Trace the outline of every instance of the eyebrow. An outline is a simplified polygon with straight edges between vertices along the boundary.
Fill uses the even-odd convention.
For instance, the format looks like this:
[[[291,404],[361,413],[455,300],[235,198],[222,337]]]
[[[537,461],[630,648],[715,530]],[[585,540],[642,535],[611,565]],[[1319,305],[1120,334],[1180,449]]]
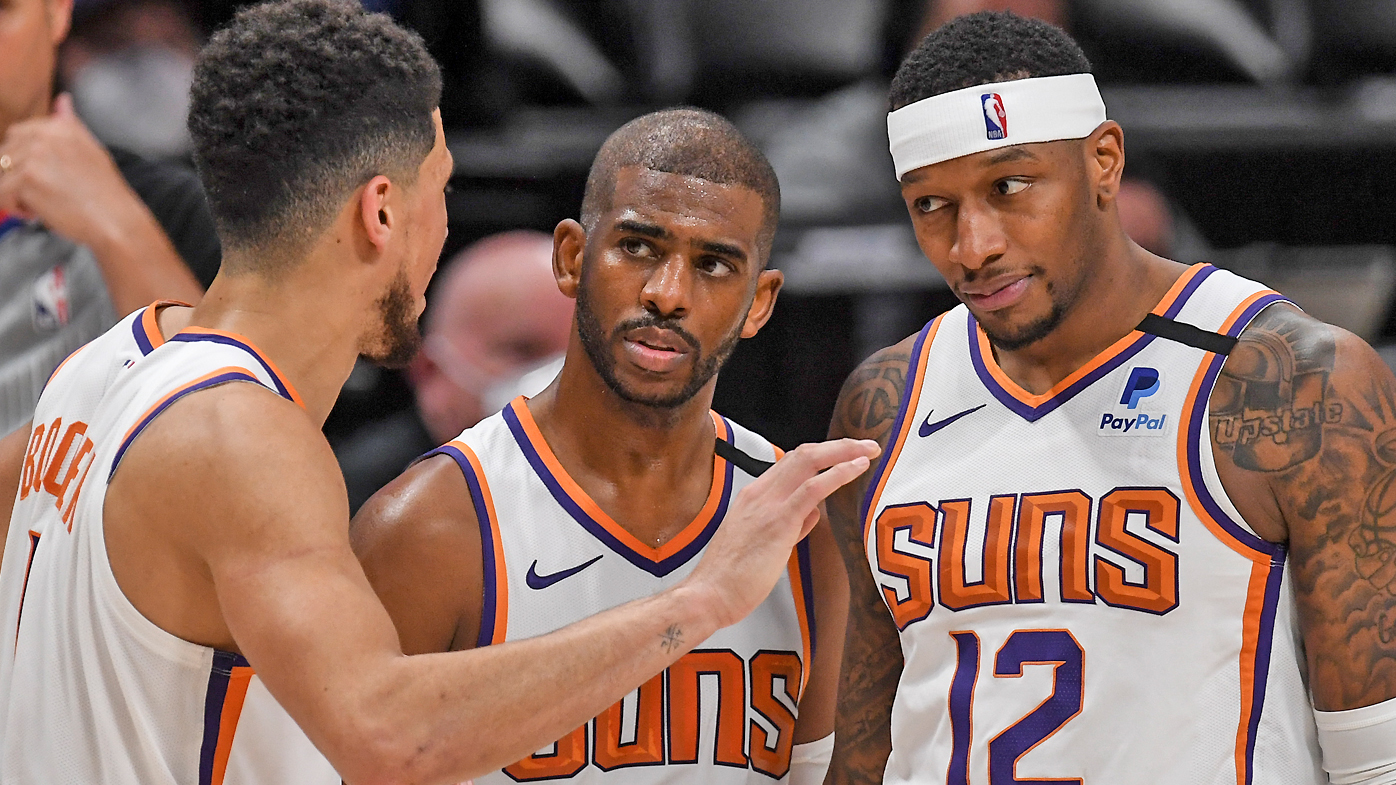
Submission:
[[[640,235],[656,239],[664,239],[672,236],[667,230],[660,226],[629,220],[620,220],[614,225],[616,230]]]
[[[747,255],[741,248],[730,244],[711,241],[696,241],[692,244],[699,249],[707,252],[733,258],[737,260],[745,262],[747,259]]]
[[[1023,160],[1038,160],[1038,157],[1029,151],[1021,147],[1011,147],[987,158],[983,162],[982,166],[991,166]]]

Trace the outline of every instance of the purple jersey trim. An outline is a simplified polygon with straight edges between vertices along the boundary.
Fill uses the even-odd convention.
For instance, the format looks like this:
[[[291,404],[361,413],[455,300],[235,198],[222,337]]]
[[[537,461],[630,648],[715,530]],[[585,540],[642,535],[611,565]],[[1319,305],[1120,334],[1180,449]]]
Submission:
[[[492,644],[497,623],[495,616],[497,585],[500,565],[496,565],[493,534],[490,515],[485,503],[480,481],[470,460],[455,446],[448,444],[424,454],[423,459],[438,455],[447,455],[453,459],[464,475],[476,514],[481,537],[484,596],[481,608],[481,620],[476,646],[481,648]]]

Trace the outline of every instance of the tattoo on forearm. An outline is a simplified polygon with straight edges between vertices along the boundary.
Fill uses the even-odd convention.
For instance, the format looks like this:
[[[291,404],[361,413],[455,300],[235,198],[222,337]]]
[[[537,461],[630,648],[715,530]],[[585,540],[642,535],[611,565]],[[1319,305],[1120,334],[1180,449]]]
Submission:
[[[661,640],[660,645],[664,651],[670,652],[680,648],[683,642],[683,637],[681,628],[677,625],[670,625],[665,632],[660,635]]]
[[[1279,307],[1266,310],[1245,330],[1223,369],[1211,398],[1212,442],[1220,460],[1228,457],[1236,467],[1263,477],[1289,531],[1289,548],[1316,700],[1327,707],[1364,705],[1396,696],[1396,381],[1370,348],[1292,309]]]

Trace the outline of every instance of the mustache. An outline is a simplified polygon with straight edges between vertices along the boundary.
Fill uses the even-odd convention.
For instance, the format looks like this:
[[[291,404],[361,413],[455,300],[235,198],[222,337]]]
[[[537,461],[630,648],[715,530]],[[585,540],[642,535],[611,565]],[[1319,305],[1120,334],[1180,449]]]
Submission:
[[[678,320],[670,318],[666,318],[651,314],[624,321],[615,327],[612,334],[613,338],[618,337],[629,331],[641,328],[652,327],[670,331],[680,338],[690,350],[701,353],[701,345],[698,339],[682,327]]]

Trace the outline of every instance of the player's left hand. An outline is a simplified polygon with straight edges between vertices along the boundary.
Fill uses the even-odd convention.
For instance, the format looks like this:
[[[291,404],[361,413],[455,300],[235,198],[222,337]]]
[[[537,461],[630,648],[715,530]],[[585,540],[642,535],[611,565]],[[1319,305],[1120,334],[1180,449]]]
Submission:
[[[120,233],[124,222],[143,209],[138,197],[126,182],[109,153],[75,114],[71,97],[64,93],[56,98],[50,115],[13,124],[0,142],[0,156],[9,156],[9,168],[0,175],[0,212],[45,224],[50,230],[75,242],[97,249]]]

